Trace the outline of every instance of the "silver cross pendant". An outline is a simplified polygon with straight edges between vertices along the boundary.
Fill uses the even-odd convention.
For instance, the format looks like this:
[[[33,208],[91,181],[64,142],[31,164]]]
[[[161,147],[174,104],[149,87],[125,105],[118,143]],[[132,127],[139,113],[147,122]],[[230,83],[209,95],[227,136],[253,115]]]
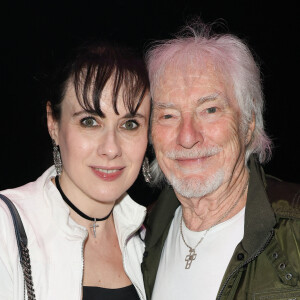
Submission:
[[[97,222],[95,217],[93,224],[93,225],[90,226],[90,228],[93,228],[93,232],[95,239],[96,237],[96,227],[98,227],[100,226],[95,223]]]
[[[185,269],[189,269],[190,268],[192,263],[196,258],[197,254],[195,253],[195,249],[190,248],[189,251],[190,252],[186,257],[185,259],[186,263]]]

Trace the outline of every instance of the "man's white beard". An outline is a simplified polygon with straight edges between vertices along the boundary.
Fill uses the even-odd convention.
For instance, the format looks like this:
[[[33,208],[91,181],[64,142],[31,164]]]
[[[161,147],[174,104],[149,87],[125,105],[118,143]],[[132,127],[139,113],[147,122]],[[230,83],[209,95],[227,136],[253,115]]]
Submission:
[[[200,179],[194,178],[188,178],[186,179],[182,178],[178,178],[173,175],[167,179],[177,193],[186,198],[199,198],[211,193],[217,190],[221,185],[223,181],[224,177],[224,171],[221,169],[214,174],[205,179],[200,181]]]

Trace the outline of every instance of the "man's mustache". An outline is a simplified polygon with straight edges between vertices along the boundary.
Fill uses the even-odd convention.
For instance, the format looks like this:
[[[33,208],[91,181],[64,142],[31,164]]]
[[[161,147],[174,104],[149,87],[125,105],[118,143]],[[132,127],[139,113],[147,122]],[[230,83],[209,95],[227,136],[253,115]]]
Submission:
[[[196,159],[200,158],[207,157],[214,155],[222,151],[222,147],[216,146],[214,146],[212,147],[200,149],[178,150],[174,150],[166,152],[165,154],[168,158],[173,159]]]

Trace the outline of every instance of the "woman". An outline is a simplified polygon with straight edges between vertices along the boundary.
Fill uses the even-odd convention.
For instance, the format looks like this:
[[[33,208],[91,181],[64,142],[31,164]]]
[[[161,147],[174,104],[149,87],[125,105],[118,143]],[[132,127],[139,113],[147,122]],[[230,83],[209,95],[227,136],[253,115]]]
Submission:
[[[47,125],[53,144],[53,151],[55,166],[51,167],[36,181],[15,189],[7,190],[1,192],[12,200],[20,213],[28,237],[34,287],[37,300],[78,299],[146,299],[140,267],[144,246],[139,234],[145,215],[145,208],[134,202],[126,193],[137,177],[143,161],[147,145],[147,136],[150,107],[149,84],[144,64],[127,49],[103,45],[93,45],[81,49],[71,64],[67,65],[56,79],[59,83],[47,105]],[[10,214],[5,204],[0,200],[0,299],[24,299],[24,283]]]

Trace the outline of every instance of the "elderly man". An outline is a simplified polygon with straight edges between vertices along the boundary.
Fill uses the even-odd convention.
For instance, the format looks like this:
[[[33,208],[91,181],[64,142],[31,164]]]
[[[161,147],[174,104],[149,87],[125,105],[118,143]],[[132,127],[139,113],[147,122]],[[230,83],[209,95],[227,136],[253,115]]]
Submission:
[[[299,185],[282,182],[272,177],[265,176],[260,164],[268,159],[270,152],[270,141],[264,130],[262,114],[263,108],[263,97],[259,70],[248,47],[234,35],[213,35],[208,26],[202,25],[202,31],[197,23],[196,29],[191,27],[180,37],[156,44],[147,54],[153,104],[152,127],[152,140],[157,160],[152,166],[154,182],[164,180],[168,183],[151,212],[147,222],[146,247],[142,267],[148,299],[158,300],[195,299],[300,299],[300,224]]]

